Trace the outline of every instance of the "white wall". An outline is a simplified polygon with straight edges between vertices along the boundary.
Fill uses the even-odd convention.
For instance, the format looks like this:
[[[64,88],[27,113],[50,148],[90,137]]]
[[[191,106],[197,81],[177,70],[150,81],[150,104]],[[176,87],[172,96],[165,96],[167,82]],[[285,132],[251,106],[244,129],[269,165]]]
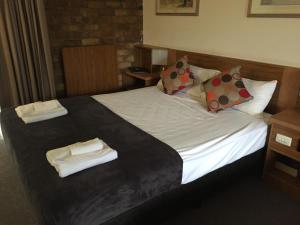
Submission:
[[[144,0],[144,43],[165,47],[224,56],[239,58],[277,64],[300,67],[300,18],[247,18],[247,14],[248,0],[200,0],[200,16],[196,17],[191,16],[155,16],[155,4],[156,0]]]

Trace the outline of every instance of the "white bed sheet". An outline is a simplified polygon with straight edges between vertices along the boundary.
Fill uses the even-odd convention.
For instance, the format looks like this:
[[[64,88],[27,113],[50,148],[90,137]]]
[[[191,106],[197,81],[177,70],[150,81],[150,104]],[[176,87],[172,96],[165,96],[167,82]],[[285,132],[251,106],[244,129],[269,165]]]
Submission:
[[[196,101],[167,95],[158,90],[156,86],[124,92],[93,96],[93,98],[103,104],[124,119],[167,144],[177,151],[183,160],[183,166],[182,185],[191,182],[215,170],[233,162],[262,148],[265,146],[267,131],[267,125],[263,120],[249,115],[233,109],[228,109],[215,114],[209,112]]]

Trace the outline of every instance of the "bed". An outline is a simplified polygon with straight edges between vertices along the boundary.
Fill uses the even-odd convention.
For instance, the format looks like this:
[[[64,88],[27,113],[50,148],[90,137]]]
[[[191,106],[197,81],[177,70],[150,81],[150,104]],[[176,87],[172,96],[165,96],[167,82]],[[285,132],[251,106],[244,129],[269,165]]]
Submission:
[[[230,109],[214,114],[209,113],[197,102],[163,94],[154,87],[113,94],[76,97],[60,100],[61,104],[67,108],[70,113],[66,116],[25,126],[16,115],[13,109],[6,109],[1,114],[2,125],[5,142],[13,154],[28,194],[43,225],[88,225],[137,223],[139,217],[149,210],[166,204],[172,198],[176,199],[184,193],[189,192],[206,182],[206,189],[210,189],[222,179],[228,180],[228,174],[234,175],[259,168],[262,162],[263,150],[267,134],[267,124],[262,118],[258,118]],[[193,53],[176,51],[175,59],[188,54],[192,64],[208,68],[222,69],[228,66],[240,64],[244,69],[243,73],[246,77],[258,80],[279,80],[279,85],[266,111],[274,113],[286,108],[295,106],[297,101],[300,69]],[[91,168],[63,179],[59,178],[45,159],[45,151],[79,141],[87,140],[99,136],[113,148],[118,151],[119,159],[113,162]]]
[[[233,162],[264,147],[265,145],[267,133],[267,123],[261,118],[256,118],[247,114],[231,109],[222,111],[217,114],[210,113],[199,102],[189,99],[166,95],[156,87],[151,87],[118,93],[93,96],[93,98],[104,105],[127,121],[134,125],[175,149],[183,160],[183,170],[181,184],[187,184],[223,166]]]

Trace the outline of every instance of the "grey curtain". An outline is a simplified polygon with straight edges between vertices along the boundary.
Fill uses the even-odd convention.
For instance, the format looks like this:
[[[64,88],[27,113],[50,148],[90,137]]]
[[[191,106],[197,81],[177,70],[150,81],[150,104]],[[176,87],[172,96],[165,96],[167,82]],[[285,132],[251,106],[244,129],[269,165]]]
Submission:
[[[15,106],[20,104],[24,104],[40,100],[47,100],[55,98],[55,85],[53,71],[53,66],[51,56],[44,4],[44,0],[0,0],[0,46],[2,58],[0,62],[1,75],[0,82],[0,94],[5,96],[5,106]]]

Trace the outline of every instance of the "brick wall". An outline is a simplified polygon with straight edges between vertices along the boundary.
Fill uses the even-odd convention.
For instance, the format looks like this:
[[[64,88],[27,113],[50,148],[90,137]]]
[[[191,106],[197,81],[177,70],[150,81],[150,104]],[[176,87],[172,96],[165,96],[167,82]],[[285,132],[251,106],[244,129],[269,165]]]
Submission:
[[[133,51],[133,46],[141,40],[143,19],[142,12],[142,0],[45,0],[46,10],[50,40],[54,66],[56,86],[58,96],[63,96],[65,89],[64,82],[63,65],[61,52],[63,47],[81,46],[103,44],[114,44],[118,46],[118,61],[119,69],[121,70],[131,65],[134,60]],[[120,84],[121,86],[121,75],[120,77]]]

